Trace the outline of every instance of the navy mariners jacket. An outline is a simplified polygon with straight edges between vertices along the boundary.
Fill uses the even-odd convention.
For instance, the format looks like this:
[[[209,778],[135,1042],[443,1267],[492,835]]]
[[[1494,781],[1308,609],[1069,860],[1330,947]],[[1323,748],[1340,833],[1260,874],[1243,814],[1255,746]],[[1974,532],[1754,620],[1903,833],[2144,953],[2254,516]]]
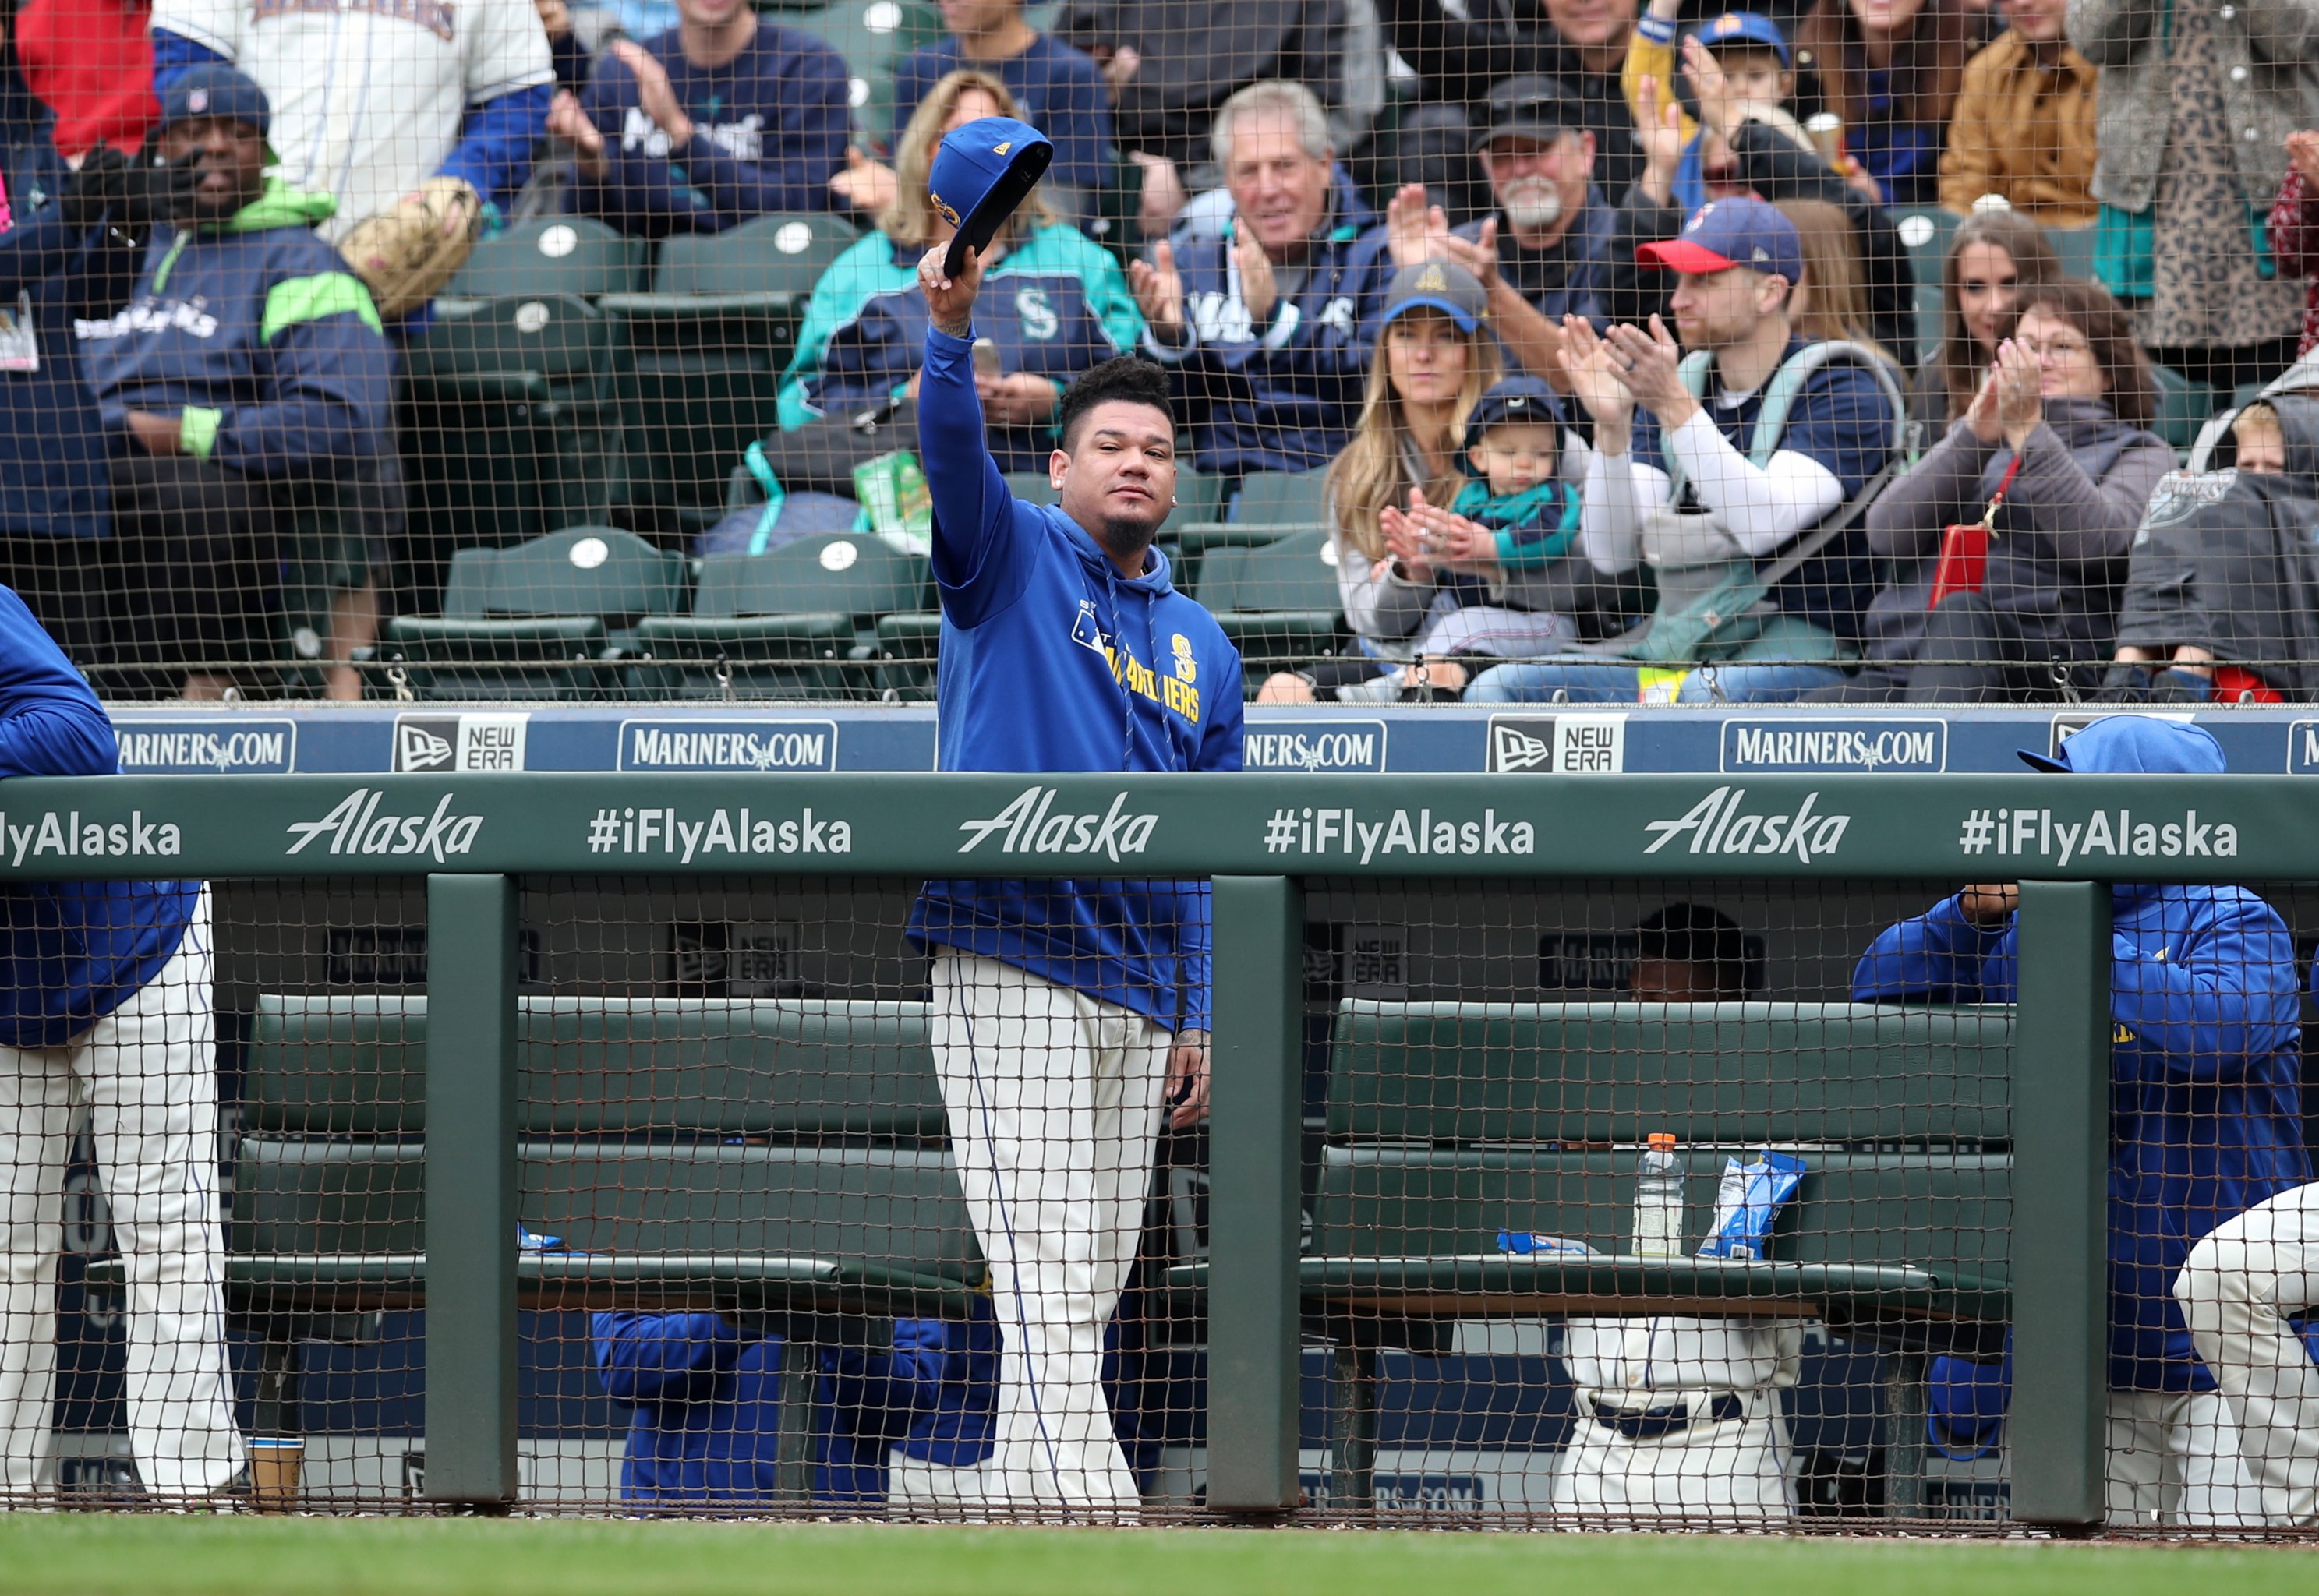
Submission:
[[[5,929],[5,978],[0,978],[0,1045],[24,1049],[61,1047],[128,1001],[167,963],[183,939],[199,889],[198,881],[26,881],[0,887],[0,919]],[[20,776],[112,775],[118,770],[114,731],[92,690],[13,591],[0,586],[0,816],[9,860],[65,851],[59,816],[20,810],[5,779]],[[73,852],[90,852],[86,834],[73,841]],[[132,841],[125,834],[109,840],[117,852]]]
[[[1143,575],[1123,578],[1090,537],[1059,509],[1014,500],[988,451],[972,373],[971,341],[929,330],[918,403],[920,455],[934,503],[932,562],[943,610],[938,681],[938,768],[948,771],[1145,772],[1240,769],[1242,745],[1242,662],[1207,610],[1171,587],[1166,558],[1151,549]],[[937,879],[927,881],[909,923],[913,940],[989,956],[1174,1028],[1209,1025],[1210,901],[1206,883],[1105,880]],[[1041,847],[1080,852],[1111,874],[1129,869],[1154,824],[1120,803],[1100,815],[1071,814],[1032,779],[1008,810],[961,828],[960,853],[997,854]]]
[[[1194,441],[1193,464],[1203,473],[1236,475],[1253,471],[1303,472],[1322,468],[1349,442],[1358,414],[1375,329],[1369,326],[1394,271],[1384,230],[1367,214],[1341,212],[1312,240],[1300,284],[1280,296],[1266,323],[1256,325],[1244,302],[1230,236],[1190,239],[1174,251],[1186,298],[1187,341],[1173,346],[1147,332],[1143,352],[1170,367]]]

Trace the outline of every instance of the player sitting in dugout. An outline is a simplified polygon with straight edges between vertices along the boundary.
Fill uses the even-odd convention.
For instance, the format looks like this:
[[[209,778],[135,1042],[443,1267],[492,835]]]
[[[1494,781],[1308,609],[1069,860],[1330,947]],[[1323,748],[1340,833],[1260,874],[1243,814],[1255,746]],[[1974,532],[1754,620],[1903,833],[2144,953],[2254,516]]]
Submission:
[[[2219,1224],[2309,1179],[2300,1101],[2299,971],[2291,933],[2274,909],[2253,893],[2236,886],[2113,884],[2111,1078],[2114,1122],[2107,1180],[2109,1278],[2107,1513],[2109,1523],[2169,1527],[2241,1523],[2254,1517],[2259,1498],[2241,1456],[2239,1433],[2173,1294],[2175,1279],[2197,1240]],[[1854,970],[1854,1002],[2014,1003],[2018,999],[2017,887],[1975,885],[1882,932]],[[2097,719],[2050,757],[2024,752],[2025,762],[2053,771],[2219,776],[2226,770],[2221,748],[2204,727],[2139,714]],[[1945,1368],[1936,1384],[1935,1440],[1953,1448],[1986,1432],[1988,1400]],[[2133,852],[2154,852],[2165,840],[2147,823],[2137,825]]]
[[[953,237],[958,222],[931,194],[929,179],[937,148],[945,133],[979,118],[1016,116],[1013,98],[996,77],[960,70],[940,79],[909,121],[897,161],[898,198],[879,226],[831,265],[812,293],[779,400],[783,431],[797,432],[825,418],[844,438],[768,439],[767,451],[783,484],[851,492],[851,465],[897,446],[853,424],[862,412],[906,422],[897,410],[916,399],[928,315],[915,275],[924,251]],[[1055,443],[1053,423],[1062,391],[1078,374],[1136,345],[1145,326],[1115,258],[1074,228],[1060,222],[1035,194],[1009,221],[987,250],[988,287],[978,305],[976,386],[985,413],[989,448],[1004,472],[1044,472]]]

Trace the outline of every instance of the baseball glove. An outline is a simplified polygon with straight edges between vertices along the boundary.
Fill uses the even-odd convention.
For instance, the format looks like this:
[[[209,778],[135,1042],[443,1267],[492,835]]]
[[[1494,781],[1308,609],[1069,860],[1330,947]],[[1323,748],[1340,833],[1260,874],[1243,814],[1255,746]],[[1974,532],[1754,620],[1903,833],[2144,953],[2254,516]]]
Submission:
[[[439,176],[427,180],[414,194],[357,222],[340,242],[340,255],[369,287],[382,320],[397,320],[432,299],[467,259],[480,234],[483,220],[483,202],[465,180]]]

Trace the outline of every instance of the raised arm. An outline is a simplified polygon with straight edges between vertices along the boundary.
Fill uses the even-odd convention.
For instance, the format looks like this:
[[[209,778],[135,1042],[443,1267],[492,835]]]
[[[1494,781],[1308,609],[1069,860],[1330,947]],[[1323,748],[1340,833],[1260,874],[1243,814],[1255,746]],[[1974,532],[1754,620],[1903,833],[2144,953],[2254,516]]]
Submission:
[[[931,313],[917,404],[920,455],[934,508],[931,561],[944,613],[957,626],[970,627],[1009,606],[1023,590],[1030,562],[1028,541],[1017,525],[1016,506],[988,447],[986,425],[972,368],[972,310],[983,272],[978,254],[969,250],[961,274],[954,280],[944,273],[945,244],[936,244],[921,259],[917,277]]]

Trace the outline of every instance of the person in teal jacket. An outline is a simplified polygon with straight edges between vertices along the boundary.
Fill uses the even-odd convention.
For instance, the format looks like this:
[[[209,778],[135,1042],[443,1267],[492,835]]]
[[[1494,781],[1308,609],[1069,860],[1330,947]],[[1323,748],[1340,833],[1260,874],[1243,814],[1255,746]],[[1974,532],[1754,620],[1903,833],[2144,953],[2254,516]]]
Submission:
[[[781,426],[792,432],[820,418],[889,410],[915,393],[929,321],[916,279],[919,256],[955,230],[934,206],[928,182],[934,150],[949,130],[980,117],[1016,115],[1012,99],[997,78],[961,70],[941,78],[912,117],[897,159],[897,197],[880,227],[832,263],[811,296],[780,396]],[[977,319],[977,333],[995,346],[996,371],[977,370],[991,449],[1004,471],[1043,471],[1054,445],[1053,419],[1063,389],[1078,374],[1136,346],[1144,331],[1144,320],[1114,257],[1055,215],[1035,194],[993,242]]]

